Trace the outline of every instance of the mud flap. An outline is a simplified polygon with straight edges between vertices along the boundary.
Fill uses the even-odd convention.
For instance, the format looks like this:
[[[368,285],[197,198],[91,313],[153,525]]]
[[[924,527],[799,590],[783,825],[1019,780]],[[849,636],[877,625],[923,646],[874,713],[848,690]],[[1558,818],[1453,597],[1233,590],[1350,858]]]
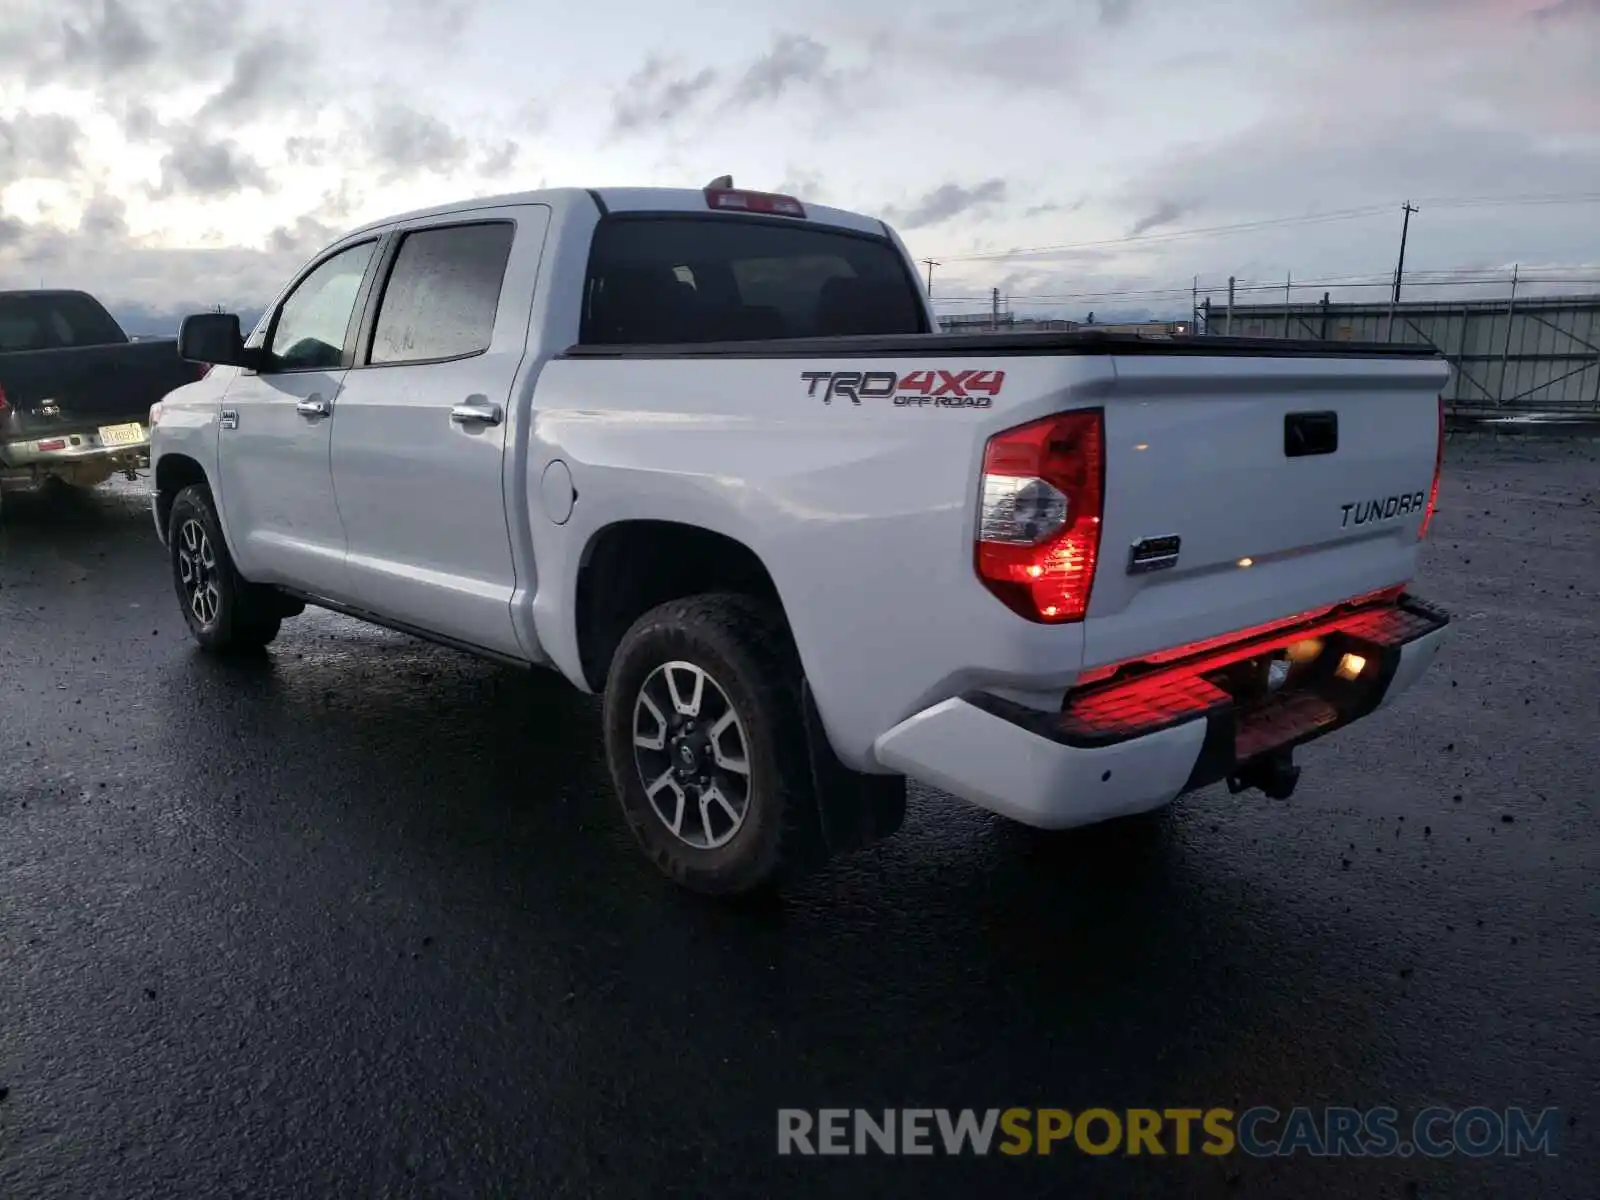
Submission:
[[[802,682],[802,696],[808,755],[824,853],[829,857],[860,848],[893,835],[902,826],[906,810],[907,782],[904,776],[867,774],[850,770],[834,754],[807,682]]]

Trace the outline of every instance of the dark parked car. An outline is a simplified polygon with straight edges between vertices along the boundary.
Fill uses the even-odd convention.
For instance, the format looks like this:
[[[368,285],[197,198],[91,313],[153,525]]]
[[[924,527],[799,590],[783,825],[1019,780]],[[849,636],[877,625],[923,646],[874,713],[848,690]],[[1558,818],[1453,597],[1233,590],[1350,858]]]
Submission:
[[[151,406],[173,389],[196,380],[204,371],[178,357],[175,338],[131,340],[101,303],[85,292],[68,290],[0,291],[0,488],[56,481],[80,487],[94,487],[119,472],[132,476],[139,466],[148,465],[148,414]]]

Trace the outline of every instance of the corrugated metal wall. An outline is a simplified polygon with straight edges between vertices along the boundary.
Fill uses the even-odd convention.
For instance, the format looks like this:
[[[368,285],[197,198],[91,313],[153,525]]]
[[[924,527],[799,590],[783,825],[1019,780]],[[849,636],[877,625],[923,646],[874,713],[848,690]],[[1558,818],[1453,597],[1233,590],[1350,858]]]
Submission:
[[[1402,303],[1394,309],[1391,333],[1389,305],[1311,304],[1234,306],[1231,331],[1237,336],[1290,337],[1351,341],[1389,341],[1431,344],[1449,359],[1454,370],[1444,398],[1456,410],[1492,409],[1537,412],[1600,411],[1600,296]],[[1209,333],[1226,332],[1226,308],[1212,302]]]

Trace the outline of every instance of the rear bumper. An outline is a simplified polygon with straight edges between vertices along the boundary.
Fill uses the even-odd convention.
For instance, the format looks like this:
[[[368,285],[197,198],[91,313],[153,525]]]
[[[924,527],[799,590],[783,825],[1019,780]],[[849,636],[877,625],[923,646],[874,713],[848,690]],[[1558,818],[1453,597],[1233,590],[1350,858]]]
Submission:
[[[12,441],[0,446],[0,471],[12,477],[42,476],[67,471],[103,466],[113,469],[148,467],[150,449],[147,429],[142,429],[138,440],[112,444],[103,443],[99,431],[53,434],[33,439]]]
[[[1395,602],[1354,607],[1258,637],[1217,646],[1146,669],[1138,668],[1070,694],[1061,713],[1040,712],[980,691],[952,698],[911,717],[876,739],[875,751],[882,765],[1025,824],[1046,828],[1069,828],[1159,808],[1186,792],[1235,777],[1247,767],[1361,719],[1396,698],[1425,674],[1446,634],[1449,617],[1421,600],[1406,595]],[[1322,651],[1276,692],[1243,694],[1234,682],[1242,672],[1290,644],[1315,638]],[[1346,656],[1359,656],[1365,664],[1353,680],[1341,677],[1337,669]]]

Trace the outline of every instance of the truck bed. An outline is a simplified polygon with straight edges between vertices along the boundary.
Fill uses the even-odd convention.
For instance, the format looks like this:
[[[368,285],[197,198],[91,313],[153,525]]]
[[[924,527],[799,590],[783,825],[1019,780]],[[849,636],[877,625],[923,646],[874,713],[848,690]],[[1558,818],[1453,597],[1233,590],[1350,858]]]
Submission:
[[[1438,352],[1431,346],[1403,343],[1331,342],[1311,339],[1281,339],[1207,336],[1158,338],[1136,334],[1082,330],[1061,332],[1003,332],[972,334],[904,334],[649,345],[573,345],[560,358],[741,358],[898,357],[931,353],[965,357],[1098,355],[1309,358],[1435,358]]]
[[[8,410],[0,419],[0,439],[86,432],[99,426],[146,419],[150,406],[176,388],[196,380],[200,369],[178,357],[174,339],[0,353],[0,386],[7,400]]]

